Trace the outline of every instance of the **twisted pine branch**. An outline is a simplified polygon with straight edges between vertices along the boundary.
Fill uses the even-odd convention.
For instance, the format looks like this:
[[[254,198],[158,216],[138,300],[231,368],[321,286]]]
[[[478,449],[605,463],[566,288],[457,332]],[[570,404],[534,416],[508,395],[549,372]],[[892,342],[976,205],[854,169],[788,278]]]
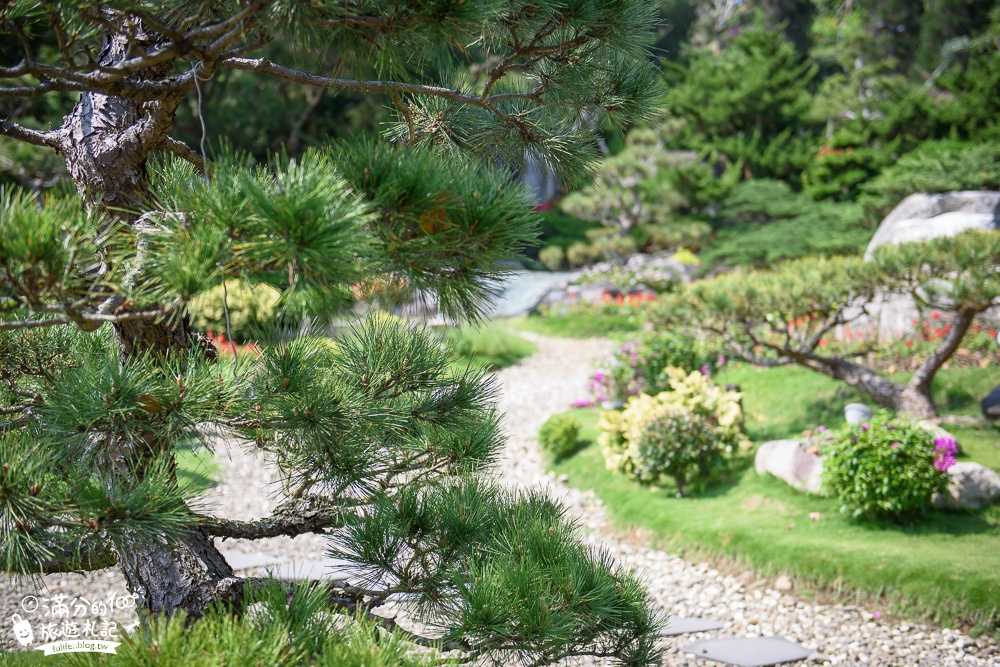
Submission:
[[[308,533],[323,533],[329,528],[343,525],[345,514],[344,510],[329,499],[318,496],[308,496],[300,499],[291,499],[279,505],[270,516],[256,521],[241,521],[210,517],[199,517],[203,526],[210,535],[227,539],[231,538],[252,540],[280,536],[292,537]]]

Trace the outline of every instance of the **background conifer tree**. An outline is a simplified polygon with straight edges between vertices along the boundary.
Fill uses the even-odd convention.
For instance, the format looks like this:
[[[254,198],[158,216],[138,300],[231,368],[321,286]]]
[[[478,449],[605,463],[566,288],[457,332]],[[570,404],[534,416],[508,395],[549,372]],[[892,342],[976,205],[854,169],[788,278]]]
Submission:
[[[228,279],[280,288],[279,319],[285,322],[337,312],[356,291],[430,296],[455,319],[477,319],[496,292],[505,264],[536,232],[526,199],[504,170],[530,155],[572,182],[584,174],[597,152],[582,111],[605,127],[622,127],[651,113],[656,92],[647,50],[652,8],[643,0],[365,2],[268,0],[144,0],[33,2],[15,0],[0,10],[4,63],[0,70],[0,99],[55,97],[74,101],[60,127],[33,127],[13,115],[0,121],[0,135],[60,154],[80,197],[41,197],[4,190],[0,221],[0,411],[0,567],[8,572],[43,573],[119,566],[148,612],[201,614],[216,601],[240,606],[246,588],[213,544],[213,537],[258,538],[314,532],[330,535],[330,553],[358,565],[358,578],[337,584],[330,603],[364,613],[400,593],[444,629],[444,643],[476,657],[544,664],[577,654],[608,656],[628,665],[656,663],[655,620],[638,579],[577,540],[561,509],[541,496],[504,491],[483,474],[503,446],[493,381],[477,372],[454,373],[438,342],[421,330],[378,318],[362,324],[333,348],[315,337],[274,338],[259,357],[231,366],[216,361],[216,349],[190,327],[187,303]],[[218,72],[229,69],[304,87],[384,96],[396,116],[386,139],[356,139],[263,167],[235,154],[213,160],[170,135],[178,105]],[[213,442],[212,429],[246,436],[278,465],[290,494],[269,518],[244,523],[198,514],[176,482],[175,453]],[[455,59],[483,61],[477,78],[461,74]],[[272,43],[287,61],[258,57]],[[268,114],[247,99],[246,114]]]

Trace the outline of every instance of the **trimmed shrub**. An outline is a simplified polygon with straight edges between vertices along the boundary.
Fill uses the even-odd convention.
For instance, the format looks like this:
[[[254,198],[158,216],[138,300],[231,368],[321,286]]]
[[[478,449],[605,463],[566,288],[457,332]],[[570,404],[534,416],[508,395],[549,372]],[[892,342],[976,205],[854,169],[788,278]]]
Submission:
[[[688,408],[668,405],[664,411],[647,422],[643,428],[635,445],[635,477],[643,483],[655,483],[667,476],[673,480],[680,496],[684,494],[685,486],[694,479],[708,477],[723,459],[723,440],[719,426]]]
[[[857,517],[880,519],[900,519],[914,516],[930,507],[934,494],[945,491],[947,484],[947,469],[953,464],[956,447],[954,440],[934,437],[932,433],[920,425],[893,417],[882,411],[869,422],[843,428],[825,450],[827,454],[823,470],[823,480],[826,491],[842,500],[841,511]]]
[[[550,245],[539,251],[539,261],[551,271],[557,271],[563,267],[565,256],[565,251],[560,246],[554,245]]]
[[[667,371],[671,390],[654,395],[640,394],[629,399],[623,411],[604,411],[598,425],[600,430],[599,441],[607,468],[621,472],[631,478],[650,483],[664,475],[677,479],[671,469],[675,457],[684,470],[679,486],[682,491],[692,465],[700,477],[708,476],[728,452],[748,446],[749,442],[742,430],[743,417],[740,402],[740,393],[723,389],[710,383],[709,378],[698,371],[688,373],[674,367]],[[656,440],[675,430],[685,431],[686,435],[675,444]],[[646,430],[654,421],[657,425],[647,435]],[[683,455],[677,453],[676,446],[684,446]]]
[[[281,295],[277,289],[265,284],[261,284],[251,287],[239,280],[231,279],[226,281],[225,290],[221,284],[195,297],[189,305],[193,326],[203,332],[213,331],[219,334],[227,334],[226,317],[225,311],[228,304],[230,324],[228,336],[237,341],[245,341],[253,337],[255,333],[273,322]]]
[[[576,452],[580,444],[579,435],[581,426],[578,421],[568,414],[562,413],[551,416],[539,429],[538,440],[541,449],[553,456],[556,460],[567,457]]]

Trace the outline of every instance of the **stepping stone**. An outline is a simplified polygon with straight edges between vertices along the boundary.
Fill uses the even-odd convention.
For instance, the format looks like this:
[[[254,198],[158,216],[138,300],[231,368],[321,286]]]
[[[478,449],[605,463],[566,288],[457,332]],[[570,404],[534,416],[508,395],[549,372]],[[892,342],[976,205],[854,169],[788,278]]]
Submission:
[[[671,616],[668,620],[667,628],[661,634],[664,636],[675,636],[706,631],[719,629],[724,627],[724,623],[710,619],[683,617],[675,617]]]
[[[764,637],[760,638],[729,638],[701,640],[688,645],[682,649],[698,657],[710,659],[739,667],[760,667],[805,659],[812,655],[812,651],[798,644],[781,637]]]

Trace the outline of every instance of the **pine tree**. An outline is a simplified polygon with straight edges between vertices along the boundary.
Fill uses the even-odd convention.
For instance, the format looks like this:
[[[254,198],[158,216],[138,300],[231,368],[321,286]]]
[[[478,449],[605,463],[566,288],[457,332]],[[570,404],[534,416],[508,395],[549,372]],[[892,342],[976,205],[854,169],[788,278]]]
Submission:
[[[503,443],[494,382],[478,371],[453,372],[448,352],[427,332],[387,319],[369,319],[333,346],[317,336],[273,335],[259,357],[226,364],[190,324],[189,302],[233,279],[279,288],[278,322],[335,314],[358,293],[420,295],[456,319],[476,320],[495,294],[506,264],[537,232],[525,197],[508,175],[527,156],[545,163],[568,182],[581,178],[597,153],[587,117],[608,128],[644,119],[657,95],[647,50],[654,8],[641,0],[560,2],[259,0],[142,0],[37,2],[16,0],[0,10],[5,54],[18,44],[20,62],[0,68],[0,99],[79,94],[60,128],[30,127],[14,118],[0,120],[0,135],[59,153],[80,197],[36,196],[5,189],[0,214],[0,398],[0,569],[37,574],[118,566],[148,614],[202,614],[216,602],[239,607],[253,581],[235,577],[212,538],[256,539],[313,532],[329,536],[330,554],[357,564],[359,577],[336,585],[329,604],[365,614],[397,595],[444,629],[443,643],[476,658],[544,664],[575,655],[607,656],[623,664],[656,664],[656,618],[638,578],[580,542],[561,508],[542,496],[504,490],[487,474]],[[222,70],[238,70],[290,85],[384,96],[396,116],[384,138],[356,138],[264,166],[232,153],[214,160],[170,136],[177,106]],[[219,431],[246,437],[279,467],[289,495],[270,517],[247,522],[202,515],[177,483],[175,453],[209,445]],[[471,79],[451,65],[459,58],[481,59],[486,65]],[[289,58],[282,64],[258,55],[276,43]],[[247,100],[245,114],[267,114]]]

